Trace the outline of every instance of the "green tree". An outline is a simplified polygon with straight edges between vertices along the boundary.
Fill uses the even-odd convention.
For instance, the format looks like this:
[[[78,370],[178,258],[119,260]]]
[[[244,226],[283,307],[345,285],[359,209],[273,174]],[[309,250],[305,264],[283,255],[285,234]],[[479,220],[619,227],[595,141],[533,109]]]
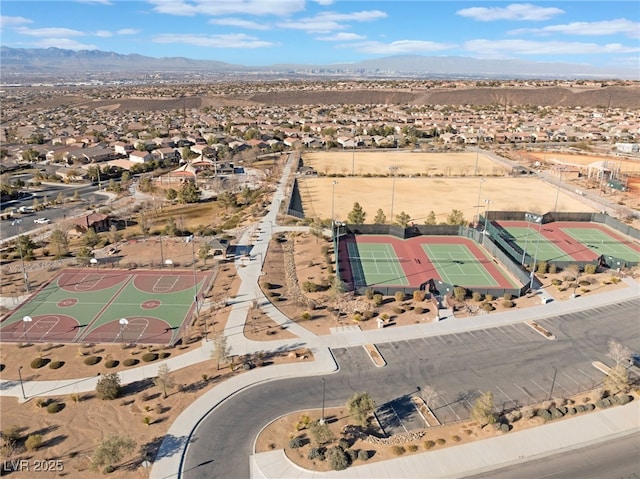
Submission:
[[[397,224],[401,226],[402,227],[407,227],[411,218],[406,212],[402,211],[400,214],[396,215],[395,222]]]
[[[92,253],[90,248],[84,246],[80,248],[76,254],[76,257],[80,260],[81,264],[86,265],[89,263],[89,259],[92,257]]]
[[[213,344],[212,359],[215,359],[217,364],[217,370],[221,369],[220,368],[220,364],[229,361],[230,357],[230,348],[227,343],[227,338],[223,332],[219,331],[215,333],[213,340]]]
[[[630,381],[628,369],[622,364],[617,364],[612,368],[610,369],[608,374],[603,381],[605,389],[612,395],[628,391],[630,386]]]
[[[29,236],[25,235],[20,235],[17,242],[17,248],[18,252],[24,260],[34,260],[34,250],[36,246]]]
[[[169,366],[165,363],[158,367],[158,374],[154,381],[155,386],[161,389],[163,393],[163,396],[166,400],[167,396],[167,390],[173,388],[175,385],[175,381],[170,372]]]
[[[347,221],[352,224],[364,224],[366,216],[366,213],[358,202],[353,203],[353,208],[347,217]]]
[[[376,213],[376,215],[373,220],[374,224],[386,224],[387,219],[382,209],[378,209]]]
[[[100,241],[100,237],[93,228],[89,228],[85,234],[83,238],[83,244],[90,248],[92,248],[96,246]]]
[[[217,200],[224,208],[226,213],[229,208],[235,208],[238,203],[235,194],[228,192],[223,192],[222,194],[218,195]]]
[[[65,196],[63,192],[62,191],[58,193],[58,194],[55,201],[56,204],[63,204],[65,201]]]
[[[197,203],[200,199],[201,192],[197,185],[193,182],[188,181],[188,182],[183,183],[178,193],[178,199],[183,203]]]
[[[166,192],[166,196],[167,200],[172,201],[176,200],[178,197],[178,191],[172,188],[168,188]]]
[[[166,225],[163,231],[165,235],[171,236],[175,236],[177,235],[179,231],[175,220],[173,217],[169,217],[166,221]]]
[[[121,383],[119,375],[116,373],[109,373],[100,377],[96,385],[96,394],[99,399],[106,400],[112,400],[118,398],[121,392]]]
[[[198,257],[202,260],[203,260],[205,265],[206,265],[207,259],[211,251],[211,245],[207,242],[203,243],[198,250]]]
[[[135,440],[129,437],[110,434],[99,443],[91,458],[91,468],[95,470],[104,467],[112,468],[114,464],[122,460],[123,457],[134,450],[136,444]]]
[[[464,217],[464,215],[462,211],[455,209],[453,209],[449,215],[448,215],[446,220],[446,224],[451,225],[464,225],[466,221]]]
[[[372,413],[375,408],[375,403],[368,393],[356,393],[347,400],[346,406],[350,416],[357,424],[363,427],[367,425],[369,415]]]
[[[81,198],[78,190],[75,190],[74,193],[73,198],[72,196],[73,201],[79,201],[80,199]]]
[[[479,423],[480,427],[490,424],[494,424],[496,421],[496,417],[493,411],[494,407],[494,401],[492,392],[490,391],[478,397],[473,405],[471,412],[471,418]]]
[[[56,251],[56,258],[60,258],[67,255],[68,253],[69,242],[67,233],[59,228],[55,228],[52,232],[50,236],[50,243],[55,247]]]
[[[437,223],[435,212],[432,209],[428,214],[425,220],[425,225],[436,225]]]
[[[112,224],[109,229],[109,234],[108,232],[109,240],[112,244],[119,242],[122,236],[117,227],[115,224]]]
[[[315,443],[319,446],[332,442],[335,438],[328,424],[326,423],[321,424],[320,421],[314,421],[309,424],[309,431]]]

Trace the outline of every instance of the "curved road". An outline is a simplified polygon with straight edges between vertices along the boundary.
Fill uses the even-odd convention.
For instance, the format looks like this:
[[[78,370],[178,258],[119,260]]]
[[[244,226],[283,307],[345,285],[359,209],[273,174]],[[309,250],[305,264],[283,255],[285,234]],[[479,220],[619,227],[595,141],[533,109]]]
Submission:
[[[558,340],[548,341],[522,324],[466,333],[380,345],[389,365],[378,369],[369,362],[358,360],[362,347],[335,350],[340,362],[339,373],[326,376],[326,407],[341,405],[356,391],[368,391],[378,405],[415,393],[418,387],[430,384],[443,393],[445,400],[441,410],[435,413],[448,421],[456,411],[464,411],[464,407],[452,408],[482,390],[493,390],[497,405],[511,401],[520,404],[544,399],[554,390],[554,397],[591,388],[602,380],[603,375],[590,364],[597,359],[606,363],[607,343],[613,334],[636,351],[640,350],[640,332],[637,321],[640,299],[546,319],[543,325],[555,333]],[[193,434],[183,465],[184,477],[190,479],[200,478],[249,477],[249,460],[254,440],[261,428],[279,416],[301,409],[321,408],[322,384],[320,377],[308,377],[260,384],[240,392],[212,411],[202,422]],[[557,380],[551,382],[552,368],[557,368]],[[534,384],[541,388],[536,393]]]

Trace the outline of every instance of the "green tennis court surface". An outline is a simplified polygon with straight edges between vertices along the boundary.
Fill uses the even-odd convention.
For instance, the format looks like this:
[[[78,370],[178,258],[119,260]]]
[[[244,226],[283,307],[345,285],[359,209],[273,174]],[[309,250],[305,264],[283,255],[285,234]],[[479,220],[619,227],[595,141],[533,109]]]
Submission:
[[[575,259],[537,231],[537,226],[533,226],[529,228],[523,227],[505,226],[501,226],[513,237],[514,241],[522,250],[526,252],[528,256],[537,258],[538,261],[573,261]]]
[[[390,244],[356,243],[349,243],[347,246],[349,258],[355,284],[360,285],[409,285],[409,282],[405,274],[401,265],[401,258],[398,258],[393,248]]]
[[[606,256],[610,256],[632,262],[636,262],[640,261],[640,254],[636,251],[619,240],[612,237],[605,232],[595,228],[576,228],[564,227],[560,230],[586,246],[600,255]]]
[[[490,287],[500,286],[496,280],[486,269],[477,257],[470,251],[466,245],[460,244],[422,244],[422,247],[428,257],[435,267],[442,280],[449,284],[458,285],[470,285]]]

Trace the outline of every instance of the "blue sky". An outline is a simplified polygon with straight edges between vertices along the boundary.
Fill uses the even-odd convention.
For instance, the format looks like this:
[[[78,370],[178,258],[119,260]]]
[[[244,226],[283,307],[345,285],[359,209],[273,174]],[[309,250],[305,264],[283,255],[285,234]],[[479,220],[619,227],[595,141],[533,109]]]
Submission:
[[[410,54],[483,58],[515,58],[527,60],[589,64],[598,67],[637,67],[640,60],[640,3],[636,1],[509,2],[505,1],[468,2],[464,1],[394,0],[150,0],[142,1],[96,0],[59,1],[1,0],[1,45],[17,48],[35,48],[96,49],[124,54],[135,53],[153,57],[179,56],[254,66],[281,63],[316,64],[349,63],[386,56]]]

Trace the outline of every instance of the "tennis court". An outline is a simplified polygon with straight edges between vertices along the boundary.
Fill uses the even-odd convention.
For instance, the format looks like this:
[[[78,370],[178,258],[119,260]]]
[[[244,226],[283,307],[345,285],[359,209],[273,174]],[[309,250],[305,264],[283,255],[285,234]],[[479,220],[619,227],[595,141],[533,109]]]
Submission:
[[[599,229],[591,228],[573,228],[565,227],[560,229],[565,233],[589,248],[596,251],[601,255],[610,256],[632,262],[636,262],[640,261],[640,252],[636,251],[630,245],[630,240],[627,244],[619,239],[612,238],[609,234]]]
[[[96,270],[85,269],[65,269],[59,273],[46,285],[36,292],[12,314],[0,322],[0,340],[27,342],[55,342],[59,343],[80,342],[106,343],[111,342],[165,344],[174,343],[180,336],[183,323],[187,324],[197,306],[196,297],[200,303],[212,279],[210,273],[169,270],[147,271]]]
[[[423,244],[422,247],[432,263],[433,263],[438,272],[440,277],[444,282],[455,285],[468,285],[492,287],[499,286],[497,281],[486,269],[480,260],[463,244]]]
[[[347,248],[349,256],[349,261],[356,284],[361,285],[379,284],[380,285],[409,285],[409,282],[404,272],[400,263],[402,259],[397,257],[395,252],[391,244],[358,243],[348,243]]]
[[[341,248],[341,264],[348,268],[341,268],[342,279],[356,287],[395,286],[423,289],[430,280],[439,280],[449,284],[470,287],[516,289],[521,286],[505,273],[504,269],[490,257],[486,250],[469,238],[457,236],[420,236],[404,239],[391,235],[356,234],[341,238],[341,246],[346,243],[346,248]]]
[[[572,254],[562,249],[552,240],[547,238],[538,230],[537,226],[528,227],[516,227],[510,226],[504,228],[512,238],[513,242],[524,252],[529,256],[535,258],[539,261],[572,261],[576,260]]]

